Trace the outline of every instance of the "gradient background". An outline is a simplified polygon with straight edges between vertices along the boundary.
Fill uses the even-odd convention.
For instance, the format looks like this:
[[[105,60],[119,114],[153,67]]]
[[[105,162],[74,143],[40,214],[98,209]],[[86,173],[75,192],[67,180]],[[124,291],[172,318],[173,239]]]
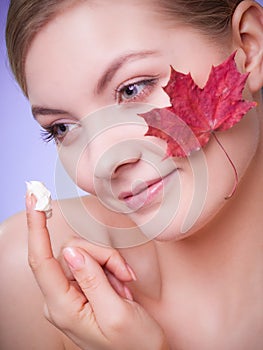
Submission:
[[[9,0],[0,0],[0,114],[0,174],[0,194],[1,198],[0,211],[0,222],[16,212],[24,209],[25,185],[25,180],[39,180],[44,182],[51,191],[54,198],[55,190],[53,175],[53,171],[56,160],[56,152],[54,144],[47,144],[42,141],[40,135],[40,128],[31,115],[29,103],[23,95],[16,83],[8,67],[8,63],[5,46],[5,40],[4,36],[6,16],[9,2]]]
[[[53,143],[47,144],[42,141],[40,135],[40,128],[33,119],[28,102],[21,92],[8,68],[8,62],[6,53],[4,36],[6,16],[9,2],[9,0],[0,0],[0,111],[1,115],[0,124],[0,193],[1,197],[0,212],[0,222],[15,213],[24,209],[25,185],[25,181],[30,180],[36,180],[43,181],[52,193],[52,197],[56,199],[56,194],[54,174],[57,163],[57,159],[55,147]],[[65,189],[69,188],[66,177],[62,174],[61,181],[65,181]],[[65,190],[59,198],[70,196],[70,193]],[[259,4],[263,5],[263,0],[259,0]]]

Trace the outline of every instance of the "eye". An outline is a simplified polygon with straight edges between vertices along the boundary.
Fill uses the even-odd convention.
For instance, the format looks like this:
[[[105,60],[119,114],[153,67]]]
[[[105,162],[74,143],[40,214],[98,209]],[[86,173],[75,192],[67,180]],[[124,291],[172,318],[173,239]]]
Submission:
[[[142,100],[144,97],[148,96],[153,88],[157,83],[157,78],[152,78],[154,79],[147,79],[132,83],[120,86],[116,91],[116,99],[118,103],[122,103],[136,101]]]
[[[132,98],[137,95],[142,91],[145,86],[145,83],[143,82],[139,83],[135,83],[127,86],[128,87],[123,88],[121,92],[124,99],[128,99]]]
[[[48,142],[54,139],[57,143],[62,142],[66,135],[71,131],[77,127],[78,127],[78,124],[66,123],[59,123],[44,128],[41,132],[42,137],[45,142]]]

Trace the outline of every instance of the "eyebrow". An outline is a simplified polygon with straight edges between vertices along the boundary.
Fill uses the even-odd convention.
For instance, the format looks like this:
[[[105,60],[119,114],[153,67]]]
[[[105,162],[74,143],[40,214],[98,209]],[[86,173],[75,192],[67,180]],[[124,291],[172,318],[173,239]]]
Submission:
[[[46,115],[68,115],[68,112],[61,110],[57,109],[53,109],[44,107],[36,106],[32,106],[32,108],[31,110],[34,118],[36,119],[36,116],[39,115],[45,116]]]
[[[132,61],[146,58],[150,56],[156,56],[160,54],[160,52],[158,51],[144,50],[146,51],[133,52],[129,52],[117,58],[111,62],[102,75],[98,82],[96,90],[95,90],[97,94],[100,94],[107,86],[113,78],[114,76],[123,66],[125,64]]]
[[[102,93],[113,78],[114,76],[123,66],[125,64],[132,61],[146,58],[150,56],[156,56],[161,55],[159,51],[145,50],[143,51],[129,52],[113,60],[106,69],[99,80],[95,91],[98,94]],[[44,107],[38,106],[32,106],[31,110],[34,118],[36,119],[37,115],[43,115],[41,116],[50,115],[69,115],[69,113],[63,110]]]

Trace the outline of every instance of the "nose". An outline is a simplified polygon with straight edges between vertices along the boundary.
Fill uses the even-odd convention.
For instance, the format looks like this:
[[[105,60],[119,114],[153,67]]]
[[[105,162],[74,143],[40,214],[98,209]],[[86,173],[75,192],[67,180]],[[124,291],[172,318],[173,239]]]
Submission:
[[[134,108],[124,109],[114,105],[99,110],[82,120],[83,129],[82,138],[82,142],[85,147],[82,147],[84,159],[89,166],[89,175],[86,174],[86,181],[93,185],[95,180],[109,180],[123,174],[122,170],[135,165],[142,157],[143,148],[142,145],[143,136],[146,132],[145,121],[137,114],[141,111]],[[96,184],[102,183],[100,181]]]
[[[126,169],[133,166],[140,161],[142,156],[138,140],[127,140],[118,143],[105,150],[103,154],[96,160],[96,164],[94,170],[94,174],[95,178],[100,179],[112,179],[116,178]]]

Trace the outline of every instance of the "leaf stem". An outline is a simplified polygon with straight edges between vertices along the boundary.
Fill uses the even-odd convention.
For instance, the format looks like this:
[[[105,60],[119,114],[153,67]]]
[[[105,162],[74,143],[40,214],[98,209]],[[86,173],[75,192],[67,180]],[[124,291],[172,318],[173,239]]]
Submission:
[[[212,134],[215,140],[219,146],[226,156],[229,162],[233,169],[235,177],[235,182],[232,190],[230,194],[226,197],[225,198],[226,200],[231,198],[234,194],[236,190],[238,182],[238,174],[235,166],[233,162],[229,156],[227,152],[218,138],[214,132],[212,132]]]

